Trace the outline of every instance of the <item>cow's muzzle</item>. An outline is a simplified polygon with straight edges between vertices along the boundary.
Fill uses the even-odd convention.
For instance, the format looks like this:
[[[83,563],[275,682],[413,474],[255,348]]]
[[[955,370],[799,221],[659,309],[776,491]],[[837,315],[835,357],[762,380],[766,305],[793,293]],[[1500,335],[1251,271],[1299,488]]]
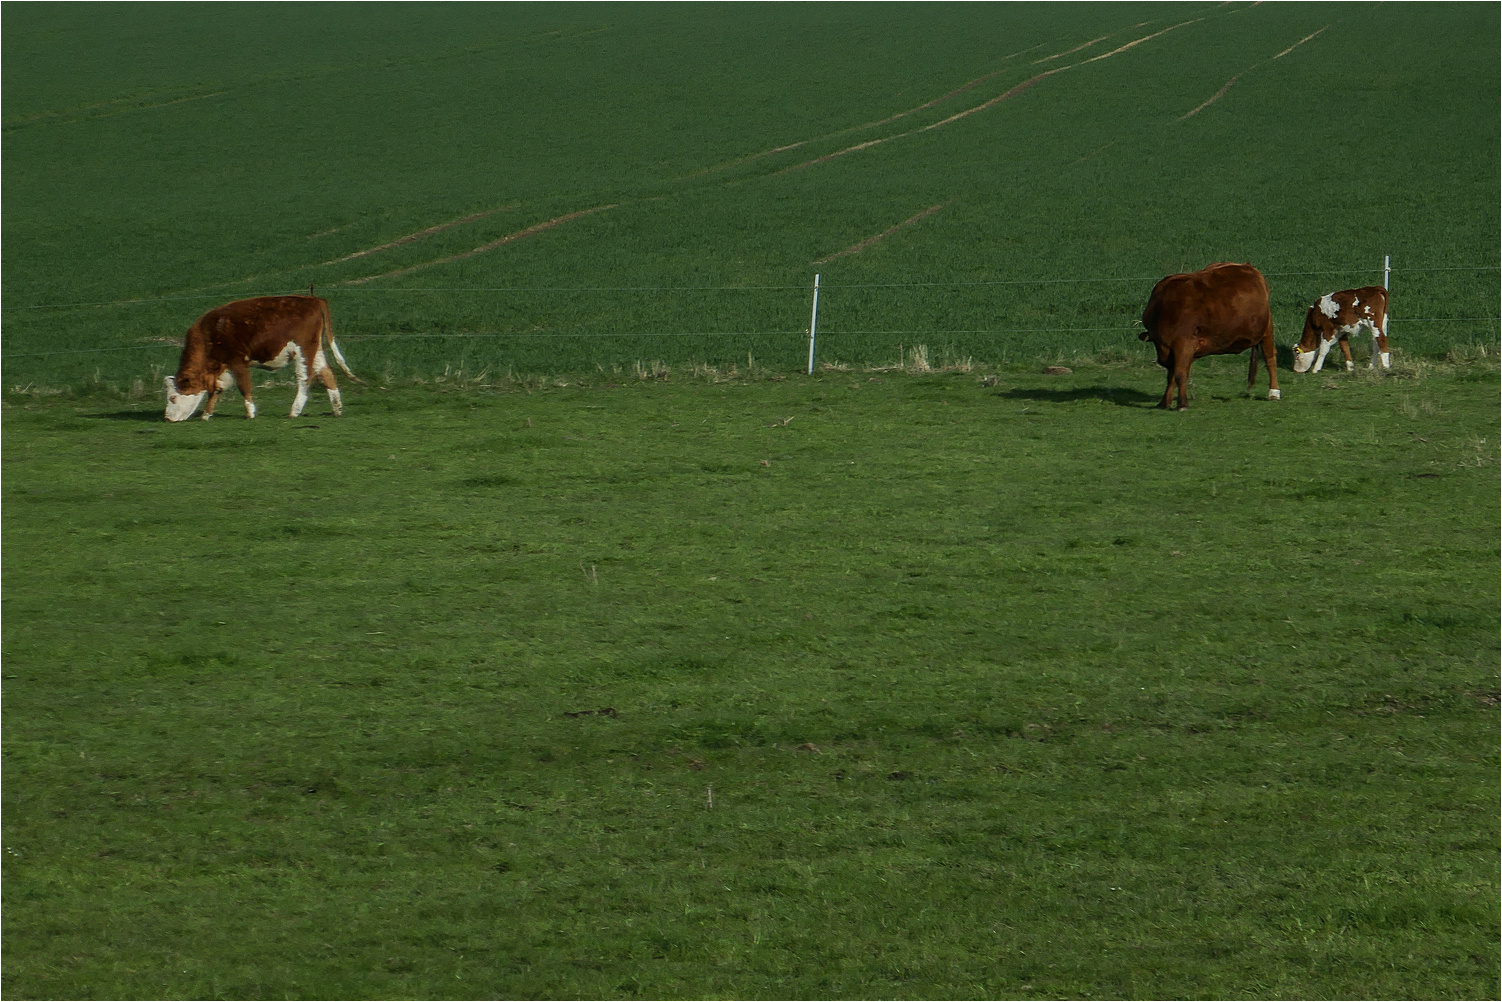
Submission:
[[[166,403],[164,417],[167,422],[181,422],[191,418],[207,393],[203,392],[192,394],[178,392],[174,377],[165,377]]]

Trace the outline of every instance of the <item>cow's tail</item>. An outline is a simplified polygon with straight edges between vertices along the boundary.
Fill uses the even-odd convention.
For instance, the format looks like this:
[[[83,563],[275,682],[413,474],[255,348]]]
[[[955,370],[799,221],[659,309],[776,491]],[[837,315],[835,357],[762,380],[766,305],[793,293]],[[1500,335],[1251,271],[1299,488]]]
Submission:
[[[331,353],[344,373],[355,382],[363,384],[363,381],[350,370],[335,341],[330,311],[328,303],[325,299],[321,304],[322,333],[326,340]]]

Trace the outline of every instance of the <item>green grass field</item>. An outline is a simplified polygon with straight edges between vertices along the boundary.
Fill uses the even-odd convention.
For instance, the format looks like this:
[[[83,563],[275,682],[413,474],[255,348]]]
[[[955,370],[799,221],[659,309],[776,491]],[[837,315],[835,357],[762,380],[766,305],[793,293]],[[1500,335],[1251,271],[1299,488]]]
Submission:
[[[1185,415],[1156,411],[1157,368],[1086,366],[1063,378],[1013,370],[987,388],[972,374],[828,373],[812,378],[574,383],[506,392],[352,389],[346,416],[161,425],[155,405],[101,397],[11,404],[5,412],[7,993],[14,997],[1490,997],[1497,987],[1496,365],[1444,366],[1392,378],[1305,377],[1281,405],[1243,397],[1238,363],[1200,369],[1198,400]]]
[[[1175,5],[9,5],[3,39],[3,435],[5,990],[13,998],[666,997],[1496,998],[1498,985],[1498,424],[1499,10],[1493,4]],[[1384,254],[1392,260],[1394,371],[1284,375],[1281,403],[1244,396],[1244,358],[1200,361],[1189,412],[1156,412],[1164,378],[1134,331],[1154,280],[1219,259],[1250,260],[1268,273],[1282,346],[1320,293],[1379,281]],[[292,423],[285,375],[258,387],[262,418],[247,423],[233,394],[210,424],[163,425],[158,387],[194,317],[229,298],[306,290],[328,296],[355,383],[336,421],[321,395]],[[821,274],[819,373],[804,376],[810,284]]]

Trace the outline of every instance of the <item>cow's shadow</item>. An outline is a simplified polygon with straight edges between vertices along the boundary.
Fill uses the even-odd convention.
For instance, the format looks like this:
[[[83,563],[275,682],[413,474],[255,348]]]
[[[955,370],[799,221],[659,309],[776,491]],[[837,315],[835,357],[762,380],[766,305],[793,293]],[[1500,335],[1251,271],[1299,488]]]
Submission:
[[[134,422],[145,422],[166,423],[161,410],[135,411],[126,411],[104,412],[82,415],[89,419]]]
[[[1099,399],[1105,402],[1127,407],[1156,406],[1162,396],[1145,393],[1137,389],[1122,387],[1093,386],[1062,389],[1035,387],[1023,387],[1002,391],[995,395],[1005,398],[1063,403],[1089,399]]]

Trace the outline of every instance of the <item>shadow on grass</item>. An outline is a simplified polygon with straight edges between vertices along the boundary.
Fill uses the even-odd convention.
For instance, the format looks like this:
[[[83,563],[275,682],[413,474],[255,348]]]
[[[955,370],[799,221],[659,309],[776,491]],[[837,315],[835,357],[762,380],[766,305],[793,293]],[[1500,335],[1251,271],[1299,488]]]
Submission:
[[[82,415],[90,419],[101,420],[166,423],[160,410],[148,410],[144,411],[126,411],[104,412]]]
[[[1119,387],[1094,386],[1065,389],[1054,389],[1034,387],[1012,389],[996,394],[1005,398],[1065,403],[1086,399],[1099,399],[1122,406],[1156,406],[1161,397],[1135,389]]]

